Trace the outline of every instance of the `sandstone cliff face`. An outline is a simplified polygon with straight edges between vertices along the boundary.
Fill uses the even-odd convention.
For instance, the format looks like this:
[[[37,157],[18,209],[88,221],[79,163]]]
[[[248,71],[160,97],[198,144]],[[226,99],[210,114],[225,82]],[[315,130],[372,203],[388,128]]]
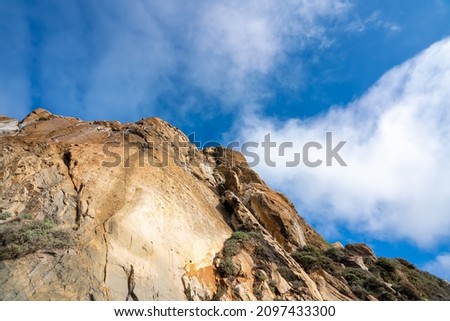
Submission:
[[[247,165],[241,154],[221,148],[210,148],[200,151],[178,129],[157,118],[147,118],[136,123],[122,124],[115,122],[85,122],[75,118],[57,116],[39,108],[20,122],[7,117],[0,117],[0,176],[2,181],[0,193],[0,300],[257,300],[339,300],[376,299],[373,292],[356,289],[345,273],[349,271],[368,271],[379,261],[370,249],[363,245],[330,246],[302,219],[287,198],[271,189]],[[396,299],[401,299],[399,290],[382,280],[380,284]],[[448,284],[441,285],[444,298]],[[392,273],[405,273],[395,266]]]

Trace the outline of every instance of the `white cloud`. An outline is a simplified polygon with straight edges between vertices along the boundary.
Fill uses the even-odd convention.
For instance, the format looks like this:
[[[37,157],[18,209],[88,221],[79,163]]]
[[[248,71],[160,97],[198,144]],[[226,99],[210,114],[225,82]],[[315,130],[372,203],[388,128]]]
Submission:
[[[229,1],[225,2],[217,1],[208,2],[198,10],[198,25],[194,21],[190,38],[192,42],[192,54],[189,64],[192,74],[191,81],[207,92],[221,98],[227,108],[231,103],[242,107],[258,101],[267,94],[268,89],[264,83],[264,77],[274,71],[278,64],[282,62],[287,54],[301,51],[305,46],[313,43],[325,46],[329,43],[323,21],[319,21],[320,18],[331,18],[345,15],[351,7],[342,1],[323,0],[311,2],[307,1],[285,1],[253,0],[251,1]],[[297,66],[299,62],[291,61],[293,71],[302,70]],[[303,75],[297,73],[298,82]]]
[[[439,255],[435,260],[429,263],[424,266],[424,269],[438,276],[447,280],[448,281],[450,281],[450,253],[446,253],[446,254]]]
[[[344,140],[348,141],[340,153],[349,167],[334,166],[330,167],[308,168],[303,165],[295,168],[258,166],[258,171],[262,173],[263,177],[297,201],[298,208],[304,210],[309,219],[322,225],[322,231],[330,230],[342,223],[349,225],[354,229],[380,239],[407,239],[425,247],[448,240],[450,233],[450,190],[447,185],[450,178],[450,71],[450,38],[435,44],[414,58],[388,72],[362,97],[344,108],[333,108],[327,114],[311,119],[282,122],[252,114],[243,119],[240,135],[246,140],[262,141],[263,136],[269,131],[278,142],[287,141],[296,142],[298,148],[305,142],[312,140],[323,142],[326,130],[333,132],[335,141]],[[278,157],[278,165],[282,165],[283,158]]]
[[[189,109],[201,109],[203,114],[210,112],[235,111],[269,94],[266,82],[279,63],[285,62],[286,55],[311,44],[325,45],[329,44],[323,18],[332,19],[346,14],[350,7],[345,1],[325,0],[312,2],[299,0],[277,1],[264,0],[238,1],[208,1],[204,0],[181,2],[173,0],[157,1],[139,1],[71,2],[48,1],[16,6],[20,14],[14,22],[23,27],[7,30],[4,38],[17,40],[18,48],[7,48],[17,62],[16,68],[1,78],[7,84],[0,89],[0,96],[9,111],[17,110],[17,104],[28,110],[31,96],[41,99],[46,108],[87,118],[116,118],[131,120],[166,110],[159,99],[171,99],[175,96],[188,102],[179,107],[181,113]],[[202,103],[205,96],[220,102],[222,109]],[[6,70],[12,59],[0,61],[2,71]],[[22,29],[32,31],[32,39],[21,36]],[[290,70],[294,73],[301,73],[302,69],[299,62]],[[171,106],[173,114],[177,114],[176,106]],[[11,19],[4,18],[6,27]],[[300,79],[302,74],[294,77]]]
[[[397,32],[403,29],[398,23],[391,21],[385,19],[381,11],[374,11],[367,18],[362,18],[356,15],[352,18],[352,22],[347,25],[347,30],[355,32],[363,32],[369,29],[383,29],[389,32]]]

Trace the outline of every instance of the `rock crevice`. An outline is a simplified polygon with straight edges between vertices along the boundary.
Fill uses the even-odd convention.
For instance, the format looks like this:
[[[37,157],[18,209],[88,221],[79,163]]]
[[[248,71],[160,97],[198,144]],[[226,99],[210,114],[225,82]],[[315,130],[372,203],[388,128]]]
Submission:
[[[0,207],[0,300],[291,300],[409,300],[450,299],[450,287],[448,283],[419,270],[406,260],[378,258],[368,246],[363,244],[330,245],[303,219],[285,196],[271,189],[248,165],[242,154],[220,147],[198,150],[180,130],[158,118],[145,118],[135,124],[103,121],[86,122],[76,118],[59,116],[38,108],[20,122],[6,117],[0,117],[0,173],[2,180]]]

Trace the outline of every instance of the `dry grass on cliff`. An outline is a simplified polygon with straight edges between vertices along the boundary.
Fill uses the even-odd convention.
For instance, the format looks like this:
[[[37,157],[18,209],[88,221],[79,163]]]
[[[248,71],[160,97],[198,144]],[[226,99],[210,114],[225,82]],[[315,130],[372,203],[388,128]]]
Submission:
[[[15,259],[41,250],[48,251],[69,248],[73,243],[70,230],[59,227],[51,220],[32,220],[27,216],[23,216],[18,219],[10,221],[0,225],[0,260]]]

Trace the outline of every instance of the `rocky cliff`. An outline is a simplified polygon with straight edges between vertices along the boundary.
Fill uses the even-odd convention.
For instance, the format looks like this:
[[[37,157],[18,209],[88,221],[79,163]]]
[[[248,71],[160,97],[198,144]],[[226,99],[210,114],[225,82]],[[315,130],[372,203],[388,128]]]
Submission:
[[[393,300],[450,299],[450,287],[447,282],[419,270],[405,260],[377,258],[370,248],[363,244],[329,244],[300,217],[292,204],[285,196],[270,189],[248,165],[240,153],[221,148],[197,149],[181,131],[158,118],[147,118],[135,123],[105,122],[86,122],[76,118],[57,116],[38,108],[20,122],[5,116],[0,116],[0,176],[2,181],[0,195],[0,300],[329,300]]]

